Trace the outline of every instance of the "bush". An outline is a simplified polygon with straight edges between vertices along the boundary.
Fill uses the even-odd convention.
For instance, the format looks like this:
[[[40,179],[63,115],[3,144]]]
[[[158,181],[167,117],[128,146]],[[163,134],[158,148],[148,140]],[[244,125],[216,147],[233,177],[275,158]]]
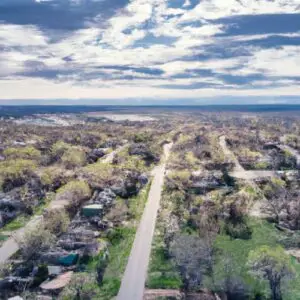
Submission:
[[[91,191],[89,186],[85,181],[75,180],[74,180],[69,182],[58,190],[56,196],[57,200],[68,200],[71,202],[72,206],[78,207],[83,201],[88,199],[91,195]]]
[[[66,232],[67,229],[70,223],[70,221],[69,217],[64,209],[61,210],[55,209],[46,212],[44,216],[45,228],[51,232],[52,234],[59,235],[65,232]]]
[[[41,155],[41,152],[33,147],[31,146],[27,146],[29,147],[19,148],[9,148],[5,149],[3,153],[6,158],[13,159],[21,158],[24,159],[29,159],[36,160],[40,159]]]
[[[25,259],[31,259],[35,257],[41,252],[46,250],[50,248],[50,247],[54,241],[54,237],[49,230],[45,229],[44,224],[42,223],[40,224],[34,228],[27,229],[24,234],[21,238],[17,238],[17,242],[21,251],[22,254]]]
[[[51,154],[53,158],[57,160],[61,158],[65,152],[65,151],[71,147],[70,145],[62,141],[59,141],[52,145],[51,150]]]
[[[66,183],[66,179],[64,173],[64,169],[62,168],[56,167],[52,166],[54,167],[49,167],[44,170],[40,177],[42,185],[53,190],[57,189],[58,188],[62,185]]]
[[[70,148],[65,151],[61,158],[62,163],[64,164],[67,169],[71,169],[85,165],[86,161],[86,157],[85,152],[78,148],[72,147],[74,148]]]
[[[92,164],[87,166],[82,169],[83,176],[88,180],[89,184],[93,187],[100,188],[104,188],[106,185],[111,183],[114,177],[114,171],[111,165],[106,163],[98,162],[99,163]]]
[[[149,142],[150,139],[151,141],[151,134],[147,132],[142,132],[140,133],[136,133],[133,138],[134,142],[136,143],[140,143]]]
[[[237,223],[235,224],[231,222],[226,222],[224,228],[225,231],[227,235],[228,235],[232,238],[237,239],[242,239],[246,240],[250,239],[252,235],[252,231],[250,227],[244,222]]]
[[[67,287],[65,287],[60,295],[59,299],[62,300],[72,300],[70,299],[78,300],[76,299],[85,300],[89,300],[96,296],[98,287],[97,288],[97,283],[94,275],[93,274],[85,273],[76,273],[78,274],[74,274],[70,283]]]
[[[28,176],[32,175],[34,171],[36,168],[36,163],[30,160],[21,159],[17,159],[15,160],[8,160],[1,163],[0,164],[0,182],[2,186],[3,189],[6,190],[6,186],[10,186],[12,188],[15,186],[19,186],[25,183]]]

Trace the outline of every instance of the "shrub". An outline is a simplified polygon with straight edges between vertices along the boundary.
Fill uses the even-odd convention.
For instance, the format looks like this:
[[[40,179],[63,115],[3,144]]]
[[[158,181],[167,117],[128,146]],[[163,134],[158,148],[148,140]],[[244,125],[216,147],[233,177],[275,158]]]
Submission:
[[[18,158],[27,159],[37,160],[40,159],[41,155],[41,152],[33,147],[31,146],[27,146],[29,147],[19,148],[9,148],[5,149],[3,153],[5,157],[9,158],[10,159],[14,159]]]
[[[87,166],[82,169],[82,174],[88,181],[91,186],[101,188],[110,183],[114,177],[113,171],[114,171],[111,165],[106,163],[98,162],[99,163],[92,164]]]
[[[62,185],[66,183],[66,179],[64,173],[64,169],[59,167],[53,166],[54,167],[49,167],[43,170],[43,171],[40,177],[42,185],[48,188],[54,189],[54,190],[58,188]]]
[[[66,232],[67,229],[70,223],[70,221],[69,217],[64,209],[62,210],[54,209],[46,212],[44,216],[45,228],[51,232],[52,234],[59,235],[62,233]]]
[[[87,300],[92,299],[97,293],[97,288],[98,290],[96,279],[94,275],[93,274],[85,273],[76,273],[78,274],[74,274],[70,283],[67,287],[65,287],[60,295],[59,299],[62,300],[70,300],[72,299],[77,300],[75,299]]]
[[[71,205],[76,207],[80,205],[83,201],[88,199],[91,195],[91,191],[89,185],[84,181],[76,180],[74,180],[69,182],[58,190],[56,196],[57,200],[67,200],[72,201]]]
[[[151,141],[151,134],[147,132],[142,132],[140,133],[136,133],[133,138],[134,142],[136,143],[140,143],[149,142],[150,139]]]
[[[74,148],[70,148],[65,151],[61,158],[61,160],[67,169],[72,169],[76,167],[83,166],[86,162],[86,157],[85,152],[78,148],[72,147]]]
[[[57,160],[62,157],[66,150],[70,148],[70,145],[62,141],[59,141],[52,145],[51,149],[51,153],[53,157]]]
[[[22,254],[25,259],[29,259],[33,258],[41,252],[47,250],[51,246],[54,241],[54,237],[49,230],[45,229],[44,225],[45,224],[41,223],[39,225],[34,228],[27,229],[22,237],[16,239]]]
[[[3,189],[5,189],[5,186],[8,185],[12,187],[17,186],[23,185],[30,174],[31,176],[36,167],[36,163],[30,160],[21,159],[17,159],[15,160],[8,160],[0,163],[0,182],[2,185]]]
[[[244,222],[237,223],[235,224],[231,222],[226,222],[224,226],[224,231],[225,229],[226,234],[235,239],[242,239],[247,240],[251,238],[252,234],[252,229]]]

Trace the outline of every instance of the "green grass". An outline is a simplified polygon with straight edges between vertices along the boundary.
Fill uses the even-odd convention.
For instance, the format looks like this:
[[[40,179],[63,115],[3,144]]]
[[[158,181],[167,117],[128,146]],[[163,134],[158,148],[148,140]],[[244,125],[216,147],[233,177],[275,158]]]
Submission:
[[[28,221],[30,220],[30,216],[26,215],[28,216],[20,215],[22,216],[19,216],[7,224],[2,228],[0,232],[9,231],[14,231],[19,229],[25,226]]]
[[[109,251],[109,260],[104,275],[103,283],[100,288],[95,299],[109,300],[116,296],[119,290],[123,274],[125,270],[134,240],[138,223],[142,215],[146,201],[147,201],[150,185],[149,183],[136,197],[129,199],[129,208],[131,220],[126,226],[113,229],[113,232],[107,237],[110,242]]]
[[[0,243],[3,242],[5,242],[9,237],[9,236],[1,234],[0,235]]]
[[[250,251],[256,249],[261,246],[266,245],[270,246],[270,247],[278,245],[278,241],[284,235],[271,224],[266,221],[260,220],[252,219],[248,222],[253,231],[251,239],[247,240],[236,239],[232,240],[229,236],[223,235],[219,235],[216,240],[215,245],[217,252],[217,259],[214,267],[215,271],[215,276],[217,280],[222,280],[223,273],[224,259],[229,255],[232,260],[231,266],[233,274],[238,278],[242,278],[247,285],[250,286],[253,293],[253,298],[256,292],[261,293],[268,297],[269,291],[268,283],[266,281],[262,282],[255,279],[248,273],[248,270],[246,265],[248,256]],[[292,262],[297,274],[294,279],[290,280],[287,284],[282,287],[284,296],[284,300],[300,299],[300,292],[299,288],[300,284],[300,265],[296,260],[291,258]]]
[[[165,246],[162,238],[162,234],[160,234],[159,226],[158,224],[152,247],[151,256],[148,271],[148,276],[146,284],[147,288],[156,289],[180,289],[182,285],[182,282],[179,274],[176,269],[176,268],[171,259],[169,259],[165,250]]]
[[[151,180],[144,189],[142,189],[138,195],[134,197],[130,198],[129,203],[129,209],[130,217],[134,220],[138,221],[140,220],[144,210],[145,204],[147,200],[151,185]]]
[[[19,229],[25,226],[30,220],[32,216],[26,215],[20,215],[10,222],[6,224],[2,229],[1,227],[0,233],[1,235],[1,232],[5,232],[14,231]],[[33,216],[37,216],[42,215],[43,212],[46,207],[47,207],[51,200],[51,198],[46,198],[41,201],[41,204],[34,208],[33,212]]]

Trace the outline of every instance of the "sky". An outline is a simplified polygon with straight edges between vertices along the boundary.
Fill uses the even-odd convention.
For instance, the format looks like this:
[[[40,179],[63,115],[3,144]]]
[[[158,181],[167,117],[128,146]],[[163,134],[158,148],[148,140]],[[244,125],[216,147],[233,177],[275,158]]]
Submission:
[[[0,0],[0,103],[11,104],[19,103],[54,104],[66,103],[89,104],[127,104],[168,103],[172,104],[255,103],[287,103],[300,104],[300,0]]]

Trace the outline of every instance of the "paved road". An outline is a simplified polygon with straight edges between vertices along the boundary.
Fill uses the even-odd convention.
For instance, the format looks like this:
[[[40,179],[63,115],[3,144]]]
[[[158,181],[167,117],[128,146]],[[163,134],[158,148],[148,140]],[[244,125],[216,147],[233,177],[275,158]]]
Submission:
[[[159,207],[161,194],[163,186],[165,170],[165,164],[170,152],[172,145],[171,143],[165,145],[164,149],[165,157],[164,161],[160,166],[156,167],[153,173],[154,177],[149,193],[148,200],[138,229],[135,238],[124,275],[122,281],[118,296],[117,297],[118,300],[143,300],[144,289],[147,273],[148,266],[151,250],[151,246],[154,233],[157,214]]]
[[[28,222],[26,226],[18,230],[13,233],[12,237],[11,237],[3,243],[0,249],[0,263],[4,263],[6,261],[18,251],[19,249],[16,239],[21,238],[25,231],[26,230],[35,227],[42,220],[42,216],[38,216],[34,217]]]

